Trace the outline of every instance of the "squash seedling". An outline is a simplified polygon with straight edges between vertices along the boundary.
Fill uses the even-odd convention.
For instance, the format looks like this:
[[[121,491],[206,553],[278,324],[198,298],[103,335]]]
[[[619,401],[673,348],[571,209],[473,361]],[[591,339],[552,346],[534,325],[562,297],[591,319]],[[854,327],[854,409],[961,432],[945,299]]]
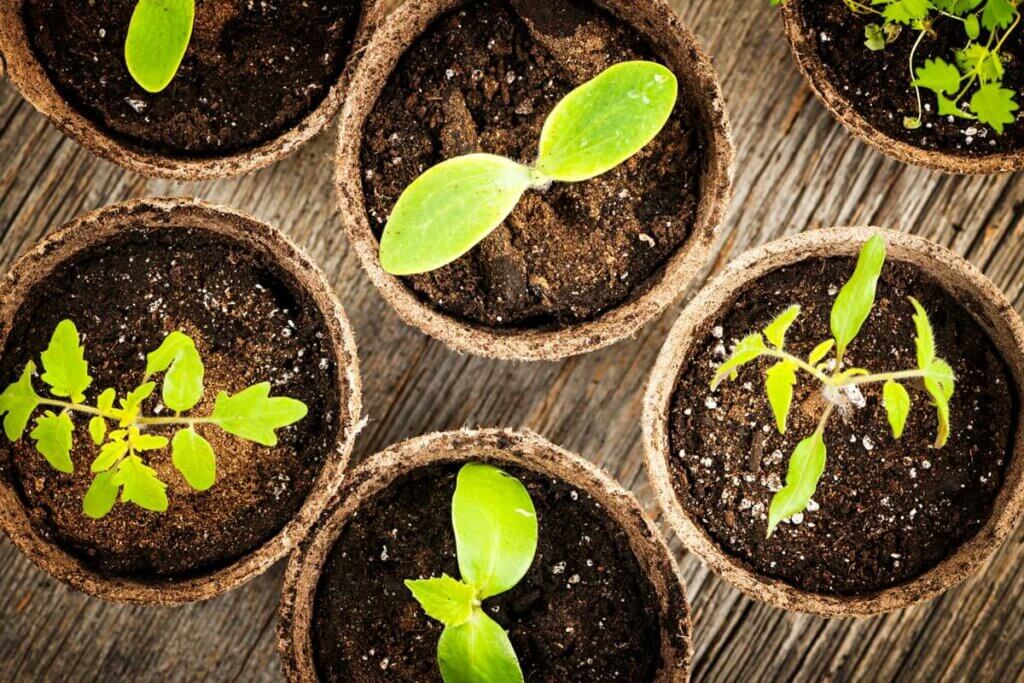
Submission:
[[[49,388],[50,397],[38,394],[33,385],[37,365],[30,360],[17,380],[0,393],[0,411],[6,436],[13,442],[21,439],[38,407],[43,409],[29,435],[38,451],[54,469],[68,474],[74,471],[72,459],[74,425],[70,415],[75,412],[91,416],[87,431],[99,450],[89,469],[95,475],[83,501],[83,513],[97,520],[110,512],[118,498],[155,512],[167,511],[166,487],[141,454],[171,446],[172,462],[191,487],[202,492],[212,487],[216,478],[216,458],[211,444],[194,429],[199,424],[212,424],[231,434],[265,446],[277,445],[276,430],[295,423],[307,415],[307,407],[300,401],[285,397],[271,397],[269,382],[254,385],[234,394],[218,393],[210,416],[183,416],[203,399],[204,366],[193,340],[179,331],[171,332],[157,349],[147,355],[145,375],[140,385],[120,398],[112,387],[100,392],[93,404],[86,403],[86,393],[93,381],[76,326],[66,318],[57,325],[46,349],[41,354],[42,380]],[[158,387],[151,377],[162,372],[162,403],[174,412],[173,416],[145,416],[141,405]],[[181,426],[170,441],[164,436],[145,432],[150,427]]]
[[[769,538],[781,521],[804,511],[815,492],[826,463],[825,429],[835,410],[848,410],[851,404],[847,394],[863,384],[882,383],[882,400],[894,438],[901,438],[911,406],[911,396],[902,383],[918,380],[936,408],[938,426],[934,448],[945,446],[950,430],[949,402],[954,390],[954,374],[950,364],[936,356],[934,336],[926,311],[916,299],[909,298],[916,335],[915,341],[917,368],[897,371],[872,373],[863,368],[843,366],[845,352],[860,330],[874,306],[876,287],[886,255],[885,242],[877,233],[862,246],[853,275],[839,291],[831,309],[830,326],[832,337],[817,344],[805,360],[785,350],[785,335],[802,310],[799,305],[791,305],[779,314],[763,331],[751,333],[739,341],[729,358],[718,367],[711,384],[713,390],[728,378],[735,379],[739,367],[761,358],[775,360],[765,373],[765,389],[779,433],[785,434],[798,369],[820,382],[825,403],[817,427],[812,434],[798,443],[789,459],[785,486],[774,494],[769,510],[767,534]]]
[[[427,579],[406,580],[405,584],[428,616],[445,624],[437,648],[438,663],[445,683],[469,683],[483,681],[494,683],[521,683],[523,678],[518,660],[507,634],[482,608],[482,601],[507,591],[519,583],[532,564],[536,551],[538,534],[535,508],[526,489],[519,480],[493,466],[468,462],[458,473],[451,513],[461,580],[446,575]]]
[[[161,92],[167,87],[176,75],[191,39],[195,12],[195,0],[139,0],[133,12],[129,25],[124,48],[125,61],[130,75],[142,88],[151,93]]]
[[[579,182],[603,174],[636,154],[658,134],[669,118],[676,102],[678,83],[673,73],[663,66],[645,60],[617,63],[566,95],[548,115],[541,132],[536,162],[529,166],[498,155],[478,153],[451,158],[425,171],[403,191],[391,212],[380,241],[379,258],[384,270],[395,275],[411,275],[431,271],[458,259],[497,228],[513,210],[526,190],[544,190],[553,182]]]

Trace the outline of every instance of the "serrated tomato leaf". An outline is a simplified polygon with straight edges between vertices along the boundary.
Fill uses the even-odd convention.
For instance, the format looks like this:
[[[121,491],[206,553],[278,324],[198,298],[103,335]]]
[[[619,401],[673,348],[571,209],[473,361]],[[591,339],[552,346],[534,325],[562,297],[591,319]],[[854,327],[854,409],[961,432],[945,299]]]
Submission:
[[[17,381],[8,385],[0,396],[0,413],[4,414],[3,426],[5,434],[10,441],[17,441],[24,433],[32,414],[39,404],[40,398],[32,386],[32,380],[36,367],[33,362],[29,360]]]
[[[88,372],[88,365],[84,358],[84,349],[80,342],[78,330],[71,320],[65,319],[60,322],[55,329],[48,346],[41,354],[43,373],[40,378],[51,387],[50,391],[54,396],[69,398],[72,402],[81,403],[84,399],[84,391],[90,386],[92,379]]]
[[[217,395],[212,416],[212,421],[226,431],[242,438],[267,446],[276,446],[278,441],[276,430],[297,422],[306,416],[308,409],[301,401],[286,397],[270,397],[270,382],[263,382],[232,395],[222,392]]]

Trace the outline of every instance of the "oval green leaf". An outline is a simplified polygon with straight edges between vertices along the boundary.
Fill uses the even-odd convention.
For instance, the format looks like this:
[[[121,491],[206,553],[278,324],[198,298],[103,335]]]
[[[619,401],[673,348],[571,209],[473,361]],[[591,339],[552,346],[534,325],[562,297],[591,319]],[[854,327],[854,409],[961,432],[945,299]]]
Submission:
[[[786,518],[805,510],[815,491],[824,469],[826,458],[826,449],[821,432],[815,431],[812,435],[799,442],[789,460],[785,487],[777,492],[771,500],[769,511],[767,536],[770,537],[779,523]]]
[[[786,431],[787,421],[793,397],[793,388],[796,382],[796,366],[788,360],[781,360],[767,370],[765,382],[767,396],[776,421],[778,431],[783,435]]]
[[[452,502],[452,518],[456,541],[458,562],[462,580],[474,586],[480,600],[499,594],[515,586],[526,573],[532,563],[536,551],[538,534],[535,508],[526,489],[520,481],[497,468],[486,464],[468,463],[460,469]]]
[[[902,435],[911,405],[911,399],[906,389],[898,382],[889,379],[883,386],[883,403],[894,438],[899,439]]]
[[[192,429],[182,429],[175,434],[171,443],[172,449],[172,462],[193,489],[200,491],[205,491],[212,487],[216,479],[216,459],[212,447],[207,440]]]
[[[564,182],[582,181],[604,173],[636,154],[656,136],[668,120],[676,102],[678,86],[675,75],[663,65],[644,61],[630,61],[613,65],[594,78],[575,89],[559,102],[546,119],[541,135],[537,168],[545,177]]]
[[[853,275],[843,286],[835,299],[830,316],[830,328],[836,341],[837,357],[842,359],[847,346],[853,341],[873,307],[877,283],[885,259],[886,249],[884,240],[881,235],[875,234],[862,246]]]
[[[438,643],[438,660],[444,683],[522,683],[523,676],[514,650],[506,632],[492,619],[477,607],[467,621],[457,626],[449,626],[444,629]]]
[[[391,213],[381,238],[379,256],[382,268],[393,275],[409,275],[427,272],[441,267],[459,258],[490,234],[512,211],[531,182],[532,173],[529,168],[500,156],[488,154],[472,154],[449,159],[429,169],[410,184],[401,195]]]
[[[177,73],[191,38],[195,11],[194,0],[139,0],[130,21],[124,49],[125,60],[129,72],[135,81],[148,92],[157,93],[165,89]]]
[[[98,474],[93,480],[83,499],[83,513],[93,519],[99,519],[108,514],[115,504],[121,486],[113,484],[114,470]]]

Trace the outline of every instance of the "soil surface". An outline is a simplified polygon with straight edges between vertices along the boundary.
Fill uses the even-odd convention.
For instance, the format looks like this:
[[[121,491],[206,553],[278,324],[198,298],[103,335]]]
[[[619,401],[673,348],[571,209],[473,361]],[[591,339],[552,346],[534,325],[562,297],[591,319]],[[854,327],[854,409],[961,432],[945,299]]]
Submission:
[[[253,2],[249,0],[198,0],[192,39],[177,76],[163,92],[151,95],[134,82],[123,59],[124,42],[136,0],[21,0],[26,29],[32,49],[61,94],[87,117],[119,139],[166,154],[198,157],[228,154],[268,142],[292,127],[321,103],[345,66],[359,21],[361,4],[358,0]]]
[[[917,102],[909,71],[910,54],[918,33],[905,26],[898,39],[882,51],[871,51],[864,45],[866,25],[879,22],[876,14],[856,14],[841,0],[791,0],[799,3],[804,32],[816,47],[829,78],[840,92],[867,121],[891,137],[922,148],[971,156],[978,156],[1024,149],[1024,112],[1018,111],[1018,122],[1005,127],[1002,136],[989,127],[978,122],[937,115],[934,95],[926,90],[921,93],[926,107],[921,129],[909,130],[903,126],[904,117],[917,115]],[[935,24],[935,36],[925,36],[915,54],[915,64],[923,65],[926,59],[941,58],[952,64],[954,51],[963,47],[966,40],[961,22],[941,17]],[[1018,66],[1024,61],[1024,31],[1019,26],[1004,44],[1003,52],[1008,61],[1003,83],[1005,87],[1024,93],[1024,70]],[[1018,95],[1017,101],[1024,109],[1024,100]]]
[[[120,395],[142,383],[146,356],[172,330],[181,330],[194,338],[206,369],[204,398],[189,415],[209,415],[218,391],[233,393],[264,380],[272,383],[271,394],[290,396],[306,403],[310,411],[302,421],[279,431],[278,447],[264,447],[229,435],[213,425],[198,425],[199,432],[210,441],[217,456],[217,482],[206,492],[193,491],[172,464],[170,448],[146,453],[146,460],[168,486],[169,510],[158,514],[120,501],[104,519],[94,522],[82,513],[82,499],[92,479],[88,467],[99,451],[87,434],[87,417],[74,413],[74,474],[63,474],[51,468],[26,437],[13,445],[5,439],[0,447],[0,475],[13,480],[36,527],[69,552],[104,574],[136,577],[193,575],[216,569],[255,549],[275,534],[297,512],[335,443],[340,427],[338,377],[325,321],[313,302],[288,275],[249,248],[205,230],[132,231],[75,257],[34,289],[16,317],[0,365],[3,386],[17,378],[27,361],[38,360],[59,320],[70,318],[81,332],[92,381],[86,399],[92,403],[103,388],[115,387]],[[146,415],[169,414],[161,405],[159,388],[143,407]],[[151,432],[172,437],[175,428],[152,428]],[[34,385],[41,394],[46,387],[37,376]]]
[[[635,58],[661,61],[640,33],[588,2],[561,0],[553,4],[513,0],[475,0],[436,21],[403,56],[366,123],[361,154],[365,196],[371,227],[379,237],[397,197],[421,172],[447,158],[482,150],[529,163],[535,159],[541,128],[548,113],[565,94],[614,63]],[[475,249],[446,267],[404,280],[429,304],[459,318],[497,328],[564,326],[588,320],[644,291],[648,281],[691,233],[707,149],[684,91],[678,106],[660,135],[634,158],[598,178],[575,184],[555,184],[545,192],[528,192],[508,219]]]
[[[846,394],[849,405],[845,420],[837,410],[825,431],[827,458],[824,475],[806,512],[780,524],[772,538],[766,540],[766,513],[772,496],[784,483],[789,455],[800,440],[813,432],[825,403],[818,382],[799,373],[786,436],[778,434],[762,383],[769,361],[759,360],[742,368],[737,379],[708,390],[714,372],[740,337],[762,329],[791,302],[804,308],[785,339],[788,351],[805,358],[816,344],[829,338],[829,313],[837,291],[853,272],[853,258],[813,259],[772,272],[746,289],[708,330],[680,375],[671,404],[670,434],[676,491],[683,505],[721,547],[760,574],[777,578],[803,589],[831,594],[862,594],[913,579],[948,556],[985,524],[1002,483],[1017,427],[1017,393],[1005,363],[985,333],[964,308],[932,278],[911,265],[887,261],[879,283],[875,307],[848,351],[844,367],[862,367],[878,372],[916,368],[912,307],[906,297],[917,297],[928,312],[934,329],[937,354],[951,364],[958,380],[951,402],[951,437],[942,449],[933,449],[937,420],[923,386],[907,382],[913,404],[901,440],[893,439],[881,399],[881,384],[868,384]]]
[[[661,626],[657,598],[629,546],[627,536],[589,495],[559,480],[502,464],[505,470],[525,483],[537,510],[540,534],[537,555],[525,578],[511,590],[484,602],[484,610],[508,631],[527,681],[651,681],[661,665],[660,648]],[[313,625],[313,654],[320,676],[327,681],[440,681],[435,650],[443,626],[425,615],[404,585],[403,579],[458,574],[450,507],[459,463],[426,466],[397,480],[362,508],[363,512],[348,523],[328,557],[315,598]],[[677,622],[664,628],[680,628]]]

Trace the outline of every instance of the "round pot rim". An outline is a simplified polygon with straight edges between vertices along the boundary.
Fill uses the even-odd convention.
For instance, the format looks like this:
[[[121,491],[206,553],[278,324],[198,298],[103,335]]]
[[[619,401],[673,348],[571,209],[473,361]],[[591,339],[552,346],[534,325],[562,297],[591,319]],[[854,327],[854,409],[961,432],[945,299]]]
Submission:
[[[364,124],[401,57],[434,20],[468,0],[408,0],[385,20],[369,42],[351,77],[350,95],[342,108],[335,165],[335,180],[342,224],[351,246],[377,289],[402,320],[459,351],[492,358],[522,360],[554,360],[603,348],[635,333],[641,326],[659,314],[680,295],[710,255],[731,196],[734,153],[725,104],[713,65],[693,33],[663,0],[636,3],[629,0],[592,0],[595,4],[647,37],[670,59],[687,66],[687,78],[700,85],[694,98],[707,142],[706,167],[701,181],[700,200],[691,235],[644,284],[639,292],[592,320],[562,328],[500,329],[472,323],[430,306],[400,279],[384,271],[378,260],[378,242],[370,227],[363,195],[360,157]]]
[[[785,34],[798,67],[820,103],[856,137],[888,156],[902,162],[948,173],[963,174],[990,174],[1007,171],[1018,171],[1024,169],[1024,149],[981,155],[968,155],[922,148],[889,136],[866,120],[829,77],[823,61],[819,56],[814,44],[803,29],[802,0],[789,0],[781,5]]]
[[[7,76],[23,97],[64,134],[94,154],[134,172],[149,176],[185,181],[225,178],[249,173],[287,157],[300,146],[328,126],[344,99],[354,57],[366,42],[385,13],[384,0],[361,0],[361,13],[346,63],[321,102],[279,135],[258,145],[217,155],[191,156],[187,154],[166,154],[127,140],[115,132],[106,130],[61,95],[30,47],[21,17],[22,0],[0,3],[0,79],[4,74],[3,64],[6,63]]]
[[[423,435],[393,445],[371,457],[355,469],[335,503],[293,553],[285,573],[277,627],[277,645],[287,681],[316,681],[318,677],[313,655],[311,620],[315,596],[322,568],[346,523],[367,503],[372,504],[375,496],[404,474],[440,462],[462,462],[482,459],[491,463],[517,465],[545,475],[556,477],[588,492],[629,538],[630,546],[646,577],[653,584],[661,610],[663,665],[656,680],[679,682],[688,680],[692,650],[690,612],[685,583],[666,542],[633,495],[597,465],[550,442],[530,430],[488,429],[467,429]],[[671,637],[665,635],[668,622],[678,629]]]
[[[914,579],[877,591],[854,595],[827,594],[804,590],[756,572],[738,558],[724,551],[708,534],[701,523],[686,512],[676,495],[670,460],[669,420],[676,380],[694,345],[700,341],[702,329],[729,307],[737,294],[749,283],[778,268],[818,256],[853,255],[870,235],[881,232],[887,241],[888,259],[909,262],[918,267],[928,266],[943,274],[945,286],[984,328],[1011,371],[1019,398],[1024,386],[1024,324],[1006,297],[980,270],[942,245],[918,236],[870,226],[820,229],[784,237],[741,254],[699,292],[676,321],[654,365],[645,394],[642,421],[644,436],[645,467],[661,508],[679,539],[717,574],[751,598],[780,608],[831,617],[865,617],[902,608],[934,598],[972,575],[1000,546],[1024,512],[1024,436],[1022,432],[1024,400],[1018,408],[1012,457],[990,517],[983,527],[945,559]]]
[[[128,200],[79,216],[39,242],[14,263],[0,285],[0,321],[11,321],[34,285],[50,276],[54,268],[83,249],[117,235],[128,226],[167,231],[188,227],[210,230],[264,254],[285,271],[309,294],[324,318],[338,370],[339,410],[347,411],[339,425],[335,443],[302,506],[282,528],[256,548],[218,569],[191,576],[142,579],[107,575],[97,572],[59,545],[38,533],[27,515],[21,498],[6,480],[0,480],[0,527],[19,550],[44,572],[80,591],[107,600],[147,605],[170,605],[209,599],[233,589],[263,573],[292,549],[311,527],[342,484],[354,441],[360,428],[361,388],[355,339],[348,319],[325,276],[308,255],[277,229],[245,213],[189,197]],[[11,325],[0,325],[0,349],[5,344]]]

